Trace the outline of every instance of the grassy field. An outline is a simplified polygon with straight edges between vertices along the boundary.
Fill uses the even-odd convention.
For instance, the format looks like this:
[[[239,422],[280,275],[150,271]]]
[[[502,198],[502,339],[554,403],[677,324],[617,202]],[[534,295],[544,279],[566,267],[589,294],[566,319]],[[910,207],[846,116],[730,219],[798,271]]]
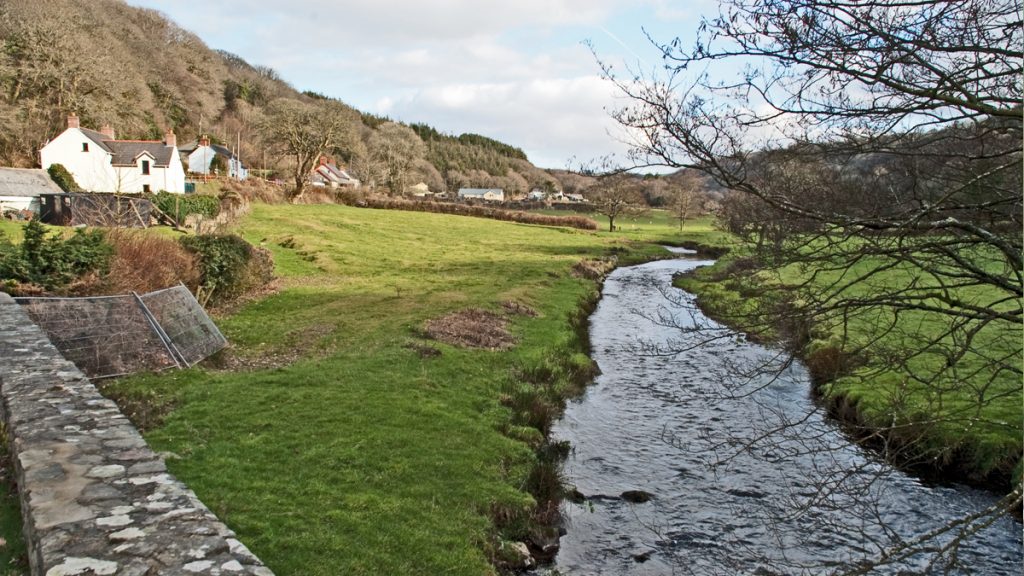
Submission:
[[[1024,422],[1024,395],[1019,378],[1008,372],[996,373],[988,366],[986,357],[1021,357],[1022,327],[992,324],[977,332],[972,350],[959,360],[956,371],[947,367],[947,350],[953,342],[943,335],[949,327],[949,317],[923,311],[904,311],[890,329],[891,315],[879,310],[866,310],[841,319],[820,321],[812,326],[811,339],[805,350],[811,359],[819,351],[838,348],[865,349],[866,364],[820,388],[826,399],[855,407],[856,417],[872,428],[897,427],[894,439],[914,442],[908,455],[916,459],[923,453],[936,460],[927,465],[949,466],[954,472],[978,479],[1007,477],[1015,464],[1019,478]],[[796,285],[808,278],[809,271],[793,266],[725,273],[742,255],[739,251],[712,266],[677,280],[677,285],[699,295],[702,305],[719,319],[746,329],[760,330],[772,339],[771,317],[766,320],[758,311],[774,294],[763,287]],[[870,296],[875,286],[908,286],[915,277],[919,285],[926,286],[928,282],[904,267],[895,266],[866,283],[843,292],[844,297]],[[988,289],[974,288],[960,293],[964,301],[981,303],[999,298]],[[927,352],[910,358],[903,367],[886,358],[898,358],[906,350],[927,347]],[[852,278],[879,264],[866,259],[843,273]],[[822,286],[837,280],[839,272],[823,273],[819,270],[816,284]],[[758,318],[756,327],[751,325],[751,318]],[[927,385],[918,379],[932,379]]]
[[[164,422],[145,432],[154,449],[174,453],[168,465],[279,574],[482,574],[491,571],[495,521],[504,525],[502,537],[520,538],[532,500],[527,492],[539,434],[520,424],[530,418],[507,405],[526,386],[545,386],[568,394],[572,370],[589,366],[585,346],[569,321],[596,292],[596,283],[571,273],[578,261],[618,255],[620,264],[664,256],[662,249],[632,239],[684,240],[670,230],[618,235],[512,224],[472,218],[331,206],[257,206],[237,230],[246,238],[273,251],[281,290],[217,320],[233,346],[221,369],[209,368],[127,379],[107,385],[104,391],[136,404],[174,406]],[[507,315],[518,344],[506,352],[456,348],[423,337],[426,321],[466,308],[480,308]],[[503,302],[514,301],[539,313],[536,317],[503,313]],[[699,241],[715,234],[709,227],[696,228],[686,239]],[[422,353],[436,347],[439,357]]]
[[[636,241],[671,244],[689,241],[709,247],[732,247],[736,241],[731,235],[716,228],[714,217],[706,216],[685,222],[681,232],[679,222],[673,218],[670,212],[659,209],[651,209],[641,214],[616,217],[616,235]],[[598,230],[607,231],[608,225],[606,217],[590,212],[579,212],[563,210],[547,209],[538,212],[554,215],[569,215],[576,214],[588,217],[598,222]]]

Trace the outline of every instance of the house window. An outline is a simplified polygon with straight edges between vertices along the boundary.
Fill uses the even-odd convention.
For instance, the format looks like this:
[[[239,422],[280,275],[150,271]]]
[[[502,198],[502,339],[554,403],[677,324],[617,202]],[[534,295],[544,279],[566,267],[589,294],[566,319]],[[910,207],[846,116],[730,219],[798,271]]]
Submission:
[[[143,159],[142,164],[142,174],[145,175],[149,175],[150,173],[150,165],[149,161]]]
[[[88,143],[84,142],[82,144],[82,152],[87,152],[89,151],[89,147]]]
[[[149,184],[144,184],[143,187],[143,192],[145,193],[149,193],[151,192],[151,188]]]

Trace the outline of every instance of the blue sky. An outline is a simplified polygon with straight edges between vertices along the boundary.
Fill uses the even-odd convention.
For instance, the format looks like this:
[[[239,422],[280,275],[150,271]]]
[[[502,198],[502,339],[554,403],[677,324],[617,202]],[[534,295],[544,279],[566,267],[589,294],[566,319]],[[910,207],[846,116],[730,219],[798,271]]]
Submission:
[[[522,147],[535,164],[545,167],[565,167],[570,158],[587,160],[612,153],[624,153],[627,136],[618,130],[607,111],[622,104],[610,85],[599,78],[599,67],[583,41],[591,41],[601,58],[621,70],[626,66],[648,73],[661,65],[657,52],[644,36],[643,29],[665,43],[678,36],[690,45],[701,12],[709,13],[718,7],[712,0],[520,0],[514,3],[465,0],[377,0],[373,2],[314,0],[267,1],[263,0],[128,0],[129,4],[158,9],[185,28],[198,34],[210,47],[234,52],[252,63],[270,66],[297,89],[315,91],[340,99],[360,109],[408,122],[425,122],[448,133],[476,132]]]

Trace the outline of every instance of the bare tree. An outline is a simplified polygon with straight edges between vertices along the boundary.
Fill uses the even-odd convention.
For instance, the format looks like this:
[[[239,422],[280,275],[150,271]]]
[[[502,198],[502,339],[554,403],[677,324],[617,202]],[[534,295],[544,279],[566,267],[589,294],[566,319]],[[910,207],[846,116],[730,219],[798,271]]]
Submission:
[[[614,173],[602,177],[595,188],[590,189],[588,198],[595,212],[608,218],[610,232],[615,230],[615,220],[622,216],[641,213],[646,207],[637,179],[627,174]]]
[[[282,98],[271,102],[259,127],[266,141],[276,146],[293,161],[292,170],[294,186],[288,198],[293,201],[301,197],[307,180],[320,158],[325,153],[351,147],[356,137],[355,129],[359,122],[358,115],[353,109],[338,102],[328,101],[309,103],[292,99]]]
[[[404,195],[408,180],[417,161],[423,157],[426,149],[422,141],[414,131],[406,126],[396,123],[388,122],[381,125],[370,139],[369,151],[382,173],[382,180],[388,188],[392,194]]]
[[[938,432],[983,428],[1011,439],[1001,452],[986,455],[996,464],[976,473],[1005,481],[1020,458],[1020,422],[993,417],[992,407],[1020,405],[1022,293],[1022,92],[1024,31],[1020,1],[993,0],[852,2],[845,0],[729,0],[718,16],[702,21],[695,44],[678,40],[660,44],[667,76],[616,78],[606,66],[604,71],[632,101],[615,118],[643,137],[630,156],[633,164],[696,168],[732,191],[734,224],[754,228],[759,217],[772,222],[769,260],[758,254],[754,266],[787,265],[791,277],[769,306],[746,318],[746,324],[778,329],[782,318],[796,352],[815,334],[831,334],[832,342],[808,360],[820,382],[843,376],[889,400],[855,434],[881,448],[894,461],[911,466],[935,466],[956,459],[974,448],[930,440]],[[995,515],[1020,507],[1022,486],[1018,485],[993,509],[945,527],[943,544],[928,536],[885,543],[855,574],[915,554],[932,554],[937,567],[956,566],[956,548]],[[863,476],[852,471],[820,485],[819,499],[853,487]],[[744,67],[736,77],[711,76],[730,60]],[[740,445],[750,448],[779,437],[765,434]],[[867,337],[856,337],[851,326],[873,326]]]
[[[704,200],[699,179],[694,173],[687,172],[676,179],[671,185],[668,195],[668,208],[672,215],[679,223],[679,230],[682,231],[686,220],[697,215],[703,210]]]

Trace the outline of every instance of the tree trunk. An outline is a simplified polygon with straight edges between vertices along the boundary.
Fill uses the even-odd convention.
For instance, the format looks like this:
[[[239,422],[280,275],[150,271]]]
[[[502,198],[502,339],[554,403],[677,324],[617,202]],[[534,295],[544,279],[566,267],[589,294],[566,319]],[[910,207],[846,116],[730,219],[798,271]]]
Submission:
[[[613,216],[609,216],[609,232],[614,232],[614,218]]]

